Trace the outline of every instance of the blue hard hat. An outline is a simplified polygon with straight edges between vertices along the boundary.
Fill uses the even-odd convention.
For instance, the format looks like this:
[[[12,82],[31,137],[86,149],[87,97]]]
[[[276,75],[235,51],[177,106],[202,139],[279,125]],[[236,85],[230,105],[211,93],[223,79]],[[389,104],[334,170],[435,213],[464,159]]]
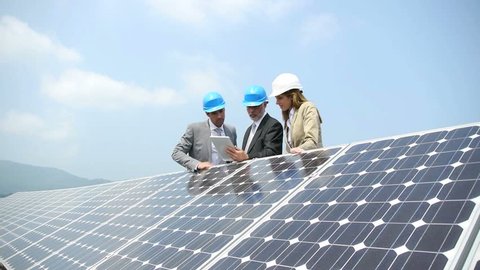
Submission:
[[[265,89],[262,87],[257,85],[253,85],[253,86],[248,87],[245,92],[243,103],[244,106],[258,106],[268,100]]]
[[[205,96],[203,100],[203,110],[208,113],[216,111],[225,108],[225,102],[222,96],[217,92],[210,92],[205,95]]]

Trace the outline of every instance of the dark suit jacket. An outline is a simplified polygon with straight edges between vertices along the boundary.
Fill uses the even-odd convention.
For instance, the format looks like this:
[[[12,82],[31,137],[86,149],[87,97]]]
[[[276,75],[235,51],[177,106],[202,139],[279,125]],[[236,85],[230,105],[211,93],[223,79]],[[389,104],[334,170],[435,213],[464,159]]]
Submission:
[[[171,155],[173,160],[191,171],[195,170],[199,162],[207,161],[211,162],[212,148],[212,144],[210,139],[211,133],[208,121],[193,123],[188,126],[186,131],[181,138],[179,143],[175,147]],[[223,127],[226,136],[230,137],[233,144],[236,146],[237,136],[235,127],[224,123]]]
[[[283,129],[281,123],[267,113],[260,123],[249,147],[249,149],[245,149],[246,144],[251,130],[251,125],[246,131],[243,140],[242,148],[247,152],[249,158],[258,158],[282,154]]]

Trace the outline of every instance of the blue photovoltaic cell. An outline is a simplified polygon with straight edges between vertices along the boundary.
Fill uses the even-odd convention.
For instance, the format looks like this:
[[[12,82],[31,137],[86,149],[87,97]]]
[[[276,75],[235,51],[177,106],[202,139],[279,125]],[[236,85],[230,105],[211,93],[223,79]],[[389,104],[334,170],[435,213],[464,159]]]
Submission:
[[[204,174],[192,177],[188,184],[189,191],[193,194],[201,194],[192,201],[188,203],[181,209],[166,219],[136,241],[132,242],[118,253],[99,265],[98,269],[116,269],[125,263],[141,265],[148,269],[155,266],[168,269],[174,268],[181,269],[194,269],[199,267],[240,235],[250,226],[257,221],[287,194],[327,160],[331,154],[339,150],[337,149],[296,156],[281,156],[268,159],[256,160],[248,164],[230,165],[211,169]],[[235,166],[236,172],[232,174],[231,166]]]
[[[469,254],[471,248],[478,251],[480,187],[480,140],[479,123],[354,144],[338,148],[312,151],[297,155],[284,155],[215,167],[200,174],[183,172],[93,186],[69,189],[19,193],[0,199],[0,262],[10,269],[454,269],[463,267],[467,256],[471,262],[464,267],[473,268],[479,257]]]
[[[55,225],[62,224],[66,224],[65,220],[58,218],[63,214],[69,211],[80,204],[94,196],[101,190],[105,189],[108,185],[102,185],[94,187],[70,189],[66,190],[20,193],[12,195],[2,200],[2,206],[0,209],[1,222],[0,243],[0,256],[11,265],[18,269],[25,269],[33,265],[35,261],[36,252],[29,252],[34,248],[28,249],[31,245],[44,237],[56,231]],[[66,242],[70,241],[68,237]]]
[[[159,198],[171,189],[179,188],[177,182],[183,182],[187,175],[186,173],[153,177],[149,179],[125,182],[103,193],[90,203],[82,204],[78,211],[82,214],[75,222],[63,227],[60,231],[73,232],[81,232],[56,254],[49,257],[39,263],[43,267],[51,269],[68,267],[68,262],[63,266],[59,267],[56,262],[61,259],[81,262],[73,266],[77,268],[89,268],[132,239],[145,230],[159,218],[169,213],[170,209],[159,206]],[[189,198],[178,198],[176,202],[179,206],[186,202]],[[109,198],[104,201],[104,197]]]
[[[50,218],[34,225],[32,230],[22,235],[18,235],[15,240],[0,246],[2,258],[7,260],[8,264],[21,269],[25,269],[32,266],[40,268],[58,269],[73,268],[79,269],[89,267],[105,256],[108,251],[125,243],[128,236],[136,228],[107,222],[121,216],[122,211],[133,206],[135,202],[143,199],[150,193],[154,192],[154,183],[157,178],[153,177],[148,182],[144,179],[90,187],[71,189],[76,197],[69,196],[62,191],[51,191],[47,196],[52,201],[65,200],[68,207],[60,206],[53,207],[48,213]],[[30,251],[39,249],[50,251],[48,256],[44,257],[40,260],[32,259],[34,254]],[[159,186],[172,184],[168,180],[175,180],[180,175],[167,175],[159,178],[166,180]],[[94,230],[101,230],[106,226],[111,226],[108,234],[101,234]],[[14,255],[9,257],[3,256],[5,250]],[[124,232],[121,237],[115,238],[116,232]],[[146,182],[151,185],[145,186],[141,185]],[[14,229],[8,233],[15,233]],[[19,225],[16,230],[23,227]],[[10,252],[13,248],[16,252]],[[53,255],[51,251],[57,251]],[[37,238],[32,240],[33,236]]]
[[[293,269],[297,267],[304,269],[442,269],[454,266],[453,254],[465,252],[463,243],[478,220],[478,200],[480,193],[480,150],[478,145],[479,127],[468,127],[352,145],[332,163],[294,194],[286,203],[281,205],[268,219],[261,222],[240,242],[219,257],[212,269],[248,269],[252,267],[263,269]]]

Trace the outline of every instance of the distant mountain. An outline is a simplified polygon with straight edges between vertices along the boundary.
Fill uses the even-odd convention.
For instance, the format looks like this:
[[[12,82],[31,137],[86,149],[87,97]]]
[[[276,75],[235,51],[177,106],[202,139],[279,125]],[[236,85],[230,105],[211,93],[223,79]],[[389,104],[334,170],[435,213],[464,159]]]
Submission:
[[[0,160],[0,198],[16,192],[25,191],[31,191],[55,189],[67,188],[106,183],[111,182],[104,179],[89,179],[76,176],[62,170],[54,168],[34,166],[4,160]]]

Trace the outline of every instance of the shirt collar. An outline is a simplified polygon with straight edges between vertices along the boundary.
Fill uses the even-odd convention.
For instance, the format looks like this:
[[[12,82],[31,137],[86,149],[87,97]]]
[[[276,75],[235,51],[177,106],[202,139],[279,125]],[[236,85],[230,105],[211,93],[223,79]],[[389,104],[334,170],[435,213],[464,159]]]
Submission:
[[[289,112],[289,120],[290,118],[292,122],[293,120],[293,119],[295,112],[295,107],[292,107],[290,111]]]
[[[209,119],[208,118],[208,123],[211,131],[215,131],[215,129],[219,128]],[[219,127],[224,133],[224,130],[223,125],[220,127]]]

